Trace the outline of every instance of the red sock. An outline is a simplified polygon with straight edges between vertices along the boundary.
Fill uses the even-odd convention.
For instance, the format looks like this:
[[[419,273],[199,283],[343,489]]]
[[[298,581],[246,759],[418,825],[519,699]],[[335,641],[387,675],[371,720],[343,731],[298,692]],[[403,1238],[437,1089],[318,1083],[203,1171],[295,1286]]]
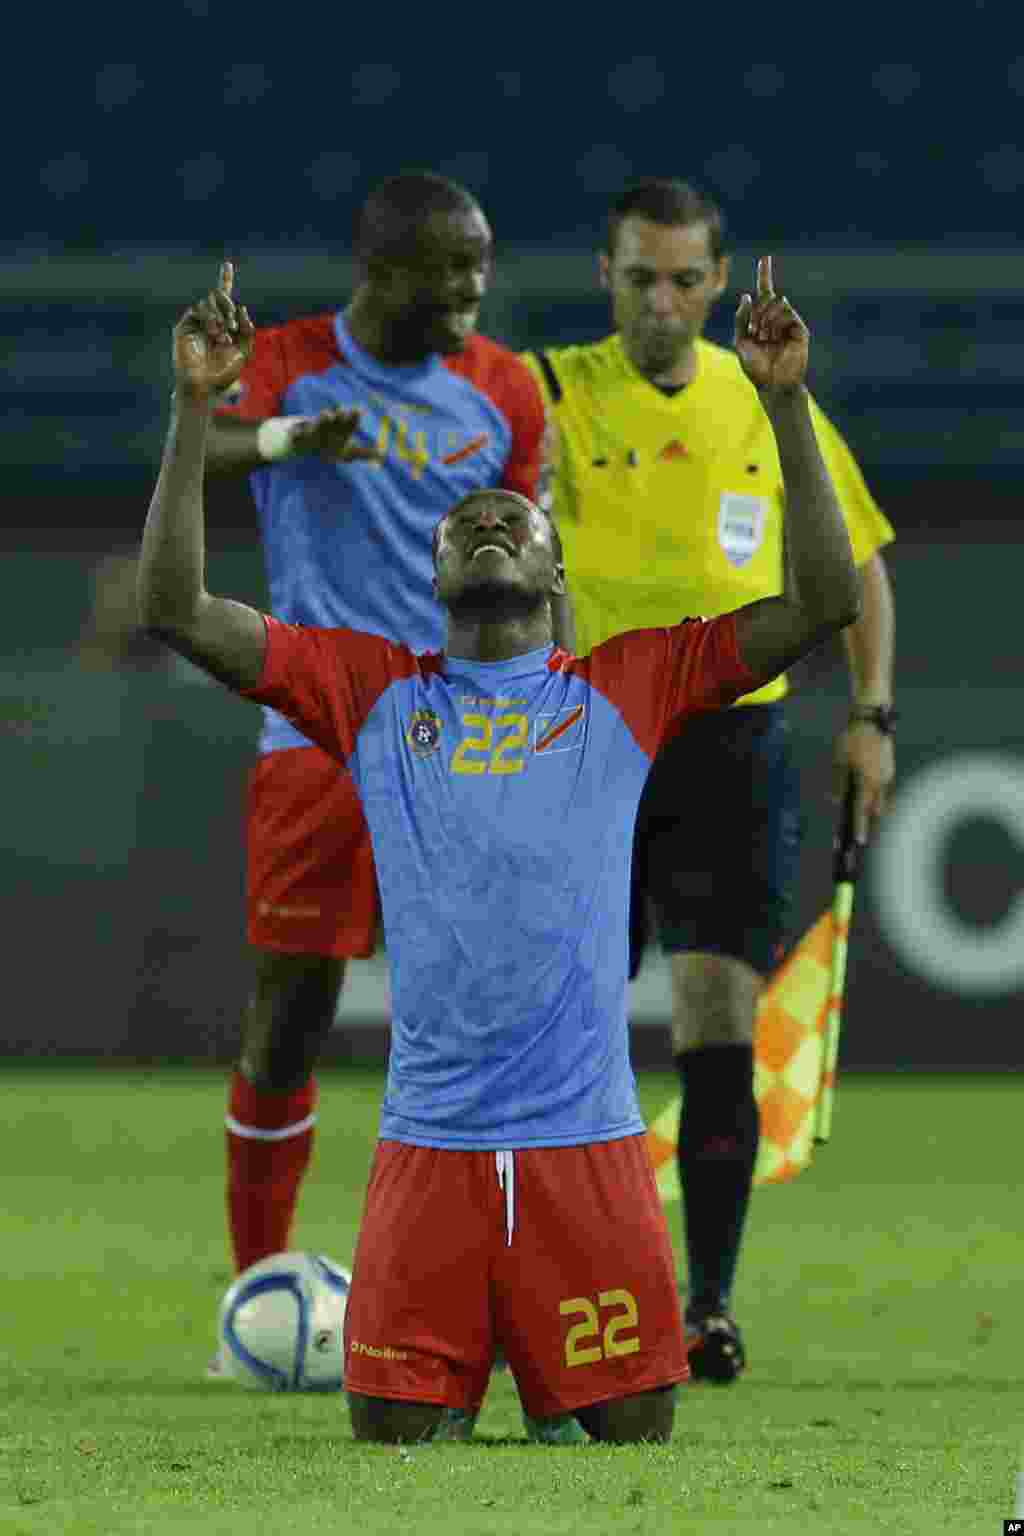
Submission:
[[[228,1218],[236,1265],[239,1272],[268,1255],[286,1250],[300,1184],[309,1163],[312,1150],[317,1093],[316,1080],[311,1076],[305,1085],[292,1093],[270,1093],[257,1090],[237,1070],[232,1077],[227,1118]]]

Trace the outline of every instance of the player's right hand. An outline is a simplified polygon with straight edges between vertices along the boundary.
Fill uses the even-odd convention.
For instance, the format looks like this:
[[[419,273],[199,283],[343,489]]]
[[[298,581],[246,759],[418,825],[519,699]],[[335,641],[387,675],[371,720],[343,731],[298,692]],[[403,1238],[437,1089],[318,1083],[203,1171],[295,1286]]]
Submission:
[[[360,461],[379,463],[383,461],[382,456],[375,448],[357,444],[353,440],[359,426],[360,412],[358,408],[349,409],[324,409],[318,416],[297,421],[291,428],[289,441],[293,454],[316,453],[326,460],[338,463]]]
[[[206,298],[186,311],[173,332],[173,358],[178,390],[193,400],[207,401],[235,383],[252,351],[256,330],[245,308],[235,305],[232,296],[234,269],[231,262],[225,261],[221,266],[219,284]]]

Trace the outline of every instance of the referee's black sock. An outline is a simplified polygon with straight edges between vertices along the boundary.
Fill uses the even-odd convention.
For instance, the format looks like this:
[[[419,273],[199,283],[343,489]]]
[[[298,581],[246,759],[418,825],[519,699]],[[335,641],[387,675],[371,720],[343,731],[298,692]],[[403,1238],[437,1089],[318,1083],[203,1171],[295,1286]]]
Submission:
[[[753,1087],[753,1047],[733,1044],[700,1047],[680,1053],[675,1060],[681,1078],[684,1102],[677,1157],[682,1188],[689,1276],[687,1302],[687,1318],[727,1308],[736,1268],[759,1142],[760,1122]]]

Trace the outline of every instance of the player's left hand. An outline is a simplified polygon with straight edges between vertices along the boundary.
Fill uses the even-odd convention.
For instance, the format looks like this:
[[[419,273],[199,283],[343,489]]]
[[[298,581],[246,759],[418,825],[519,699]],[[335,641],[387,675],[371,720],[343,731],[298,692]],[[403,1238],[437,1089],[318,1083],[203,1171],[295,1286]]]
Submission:
[[[255,328],[245,307],[236,305],[232,297],[234,269],[230,260],[221,265],[218,285],[207,297],[187,310],[175,328],[173,335],[173,358],[178,390],[193,400],[208,402],[236,381],[253,349]]]
[[[734,345],[743,370],[763,397],[776,397],[797,392],[805,382],[809,356],[809,330],[800,317],[785,298],[774,291],[771,256],[764,256],[758,262],[756,296],[744,294],[738,307],[735,324]]]
[[[296,422],[291,429],[290,440],[292,451],[297,454],[315,453],[330,462],[343,463],[362,461],[378,464],[383,463],[383,456],[375,447],[359,445],[354,439],[360,425],[361,411],[357,408],[339,408],[324,409],[316,416]]]
[[[855,789],[854,832],[858,843],[867,843],[875,833],[886,808],[887,795],[895,774],[893,740],[868,722],[853,722],[841,733],[834,748],[833,799],[841,805],[851,780]]]

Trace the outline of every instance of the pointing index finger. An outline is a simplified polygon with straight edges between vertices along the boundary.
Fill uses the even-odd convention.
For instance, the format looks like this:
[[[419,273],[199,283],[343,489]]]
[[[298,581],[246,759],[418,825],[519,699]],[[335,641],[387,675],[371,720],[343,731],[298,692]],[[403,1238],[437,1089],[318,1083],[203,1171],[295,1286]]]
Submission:
[[[234,268],[233,263],[229,260],[224,260],[221,265],[219,286],[226,296],[230,297],[232,293],[234,277]]]
[[[774,291],[772,267],[772,258],[769,254],[759,259],[757,269],[757,294],[759,300],[765,300],[774,297]]]

